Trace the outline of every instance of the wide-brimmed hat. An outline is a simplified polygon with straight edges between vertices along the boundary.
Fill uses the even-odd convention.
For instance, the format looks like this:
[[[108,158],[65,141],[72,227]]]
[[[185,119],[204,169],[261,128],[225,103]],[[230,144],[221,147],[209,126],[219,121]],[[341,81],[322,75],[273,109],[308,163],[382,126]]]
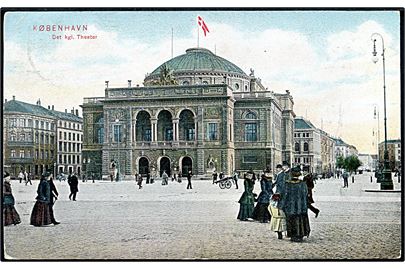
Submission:
[[[45,171],[42,175],[42,177],[47,177],[51,176],[52,173],[49,171]]]

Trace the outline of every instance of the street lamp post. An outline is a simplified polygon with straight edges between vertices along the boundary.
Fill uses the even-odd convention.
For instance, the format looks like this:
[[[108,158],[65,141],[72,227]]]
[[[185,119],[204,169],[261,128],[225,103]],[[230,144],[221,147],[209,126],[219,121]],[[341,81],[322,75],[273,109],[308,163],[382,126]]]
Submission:
[[[386,105],[386,94],[385,71],[385,53],[384,40],[381,34],[377,33],[373,33],[371,36],[371,40],[373,41],[373,62],[377,64],[378,58],[376,48],[377,37],[381,38],[382,46],[382,55],[381,53],[383,64],[383,79],[384,101],[384,133],[385,137],[384,144],[384,162],[383,173],[382,171],[383,176],[381,180],[381,190],[393,190],[393,184],[391,175],[391,171],[389,168],[389,164],[387,144],[387,128]]]
[[[117,148],[118,152],[117,169],[117,177],[116,182],[118,182],[120,175],[120,134],[118,134],[117,139]],[[119,122],[119,119],[117,118],[116,117],[115,121],[118,125]]]

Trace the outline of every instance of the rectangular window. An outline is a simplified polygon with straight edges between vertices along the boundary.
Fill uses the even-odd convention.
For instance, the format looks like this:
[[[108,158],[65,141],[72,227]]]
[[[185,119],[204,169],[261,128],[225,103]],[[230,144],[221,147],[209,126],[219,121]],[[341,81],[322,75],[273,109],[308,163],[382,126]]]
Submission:
[[[16,141],[16,135],[14,134],[10,134],[10,141]]]
[[[21,127],[25,127],[25,119],[19,119],[18,122],[18,126]]]
[[[243,156],[243,163],[257,163],[257,156]]]
[[[146,129],[144,135],[144,140],[147,141],[151,141],[151,130],[150,129]]]
[[[55,142],[53,134],[51,137],[50,135],[50,144],[52,144],[52,146]]]
[[[59,163],[62,164],[62,155],[59,155]]]
[[[16,156],[16,150],[11,150],[10,154],[11,158],[15,158]]]
[[[35,159],[38,159],[39,157],[39,150],[35,150]]]
[[[83,135],[81,135],[81,141],[83,141]]]
[[[64,144],[63,152],[64,150],[66,153],[67,149],[67,142],[62,143]]]
[[[300,137],[300,133],[297,133],[297,137],[299,138]]]
[[[80,164],[80,155],[77,155],[77,163]]]
[[[251,142],[256,141],[257,141],[257,124],[255,123],[246,123],[245,126],[245,141]]]
[[[77,163],[75,162],[76,160],[76,156],[74,154],[72,157],[72,164],[73,164]]]
[[[191,141],[193,141],[195,137],[195,129],[193,128],[189,128],[187,133],[186,140]]]
[[[39,121],[37,120],[35,120],[35,128],[38,129],[39,127]]]
[[[32,119],[28,119],[28,127],[33,127],[33,123]]]
[[[76,135],[77,134],[73,133],[73,141],[77,140],[76,139]]]
[[[20,134],[20,141],[25,141],[25,134]]]
[[[68,164],[71,164],[71,157],[72,156],[68,155]]]
[[[49,130],[49,122],[46,122],[45,125],[45,129],[48,130]]]
[[[68,140],[71,140],[71,133],[69,131],[68,136]]]
[[[121,142],[122,138],[122,126],[120,125],[115,125],[113,126],[114,136],[114,142]]]
[[[68,146],[68,152],[71,152],[71,143],[69,141]]]
[[[31,158],[31,151],[29,150],[27,150],[26,155],[27,158]]]
[[[44,121],[41,121],[40,123],[41,125],[41,129],[44,129]]]
[[[66,155],[63,155],[64,164],[68,163],[67,162],[67,158]]]
[[[41,134],[40,137],[40,143],[43,144],[44,144],[44,134]]]
[[[59,131],[59,140],[63,139],[62,138],[62,131]]]
[[[216,123],[208,123],[208,140],[218,140],[218,124]]]
[[[73,152],[76,152],[76,143],[73,143],[72,149],[73,147]]]
[[[45,138],[45,144],[49,144],[49,135],[46,135]]]
[[[53,123],[51,123],[51,130],[53,131],[55,128],[55,124]]]
[[[172,141],[173,137],[173,130],[170,128],[169,128],[165,130],[165,141]]]
[[[17,120],[14,118],[10,118],[9,122],[9,126],[12,127],[16,127],[17,125]]]

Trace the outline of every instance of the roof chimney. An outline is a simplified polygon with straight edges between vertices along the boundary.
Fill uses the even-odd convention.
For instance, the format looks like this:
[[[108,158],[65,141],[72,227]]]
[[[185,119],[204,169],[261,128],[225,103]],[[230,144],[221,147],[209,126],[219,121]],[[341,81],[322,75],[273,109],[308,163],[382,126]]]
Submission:
[[[108,85],[109,81],[105,81],[106,88],[108,88]]]
[[[11,96],[13,97],[13,100],[15,100],[15,95]]]
[[[78,109],[76,109],[75,112],[76,116],[79,116]]]
[[[131,85],[131,80],[128,80],[128,86],[130,89]]]
[[[5,99],[5,103],[7,103],[7,99]]]
[[[50,105],[48,105],[48,110],[50,110]]]
[[[67,113],[67,109],[65,109],[65,113]]]
[[[71,111],[71,114],[74,114],[74,106]]]
[[[39,98],[36,103],[36,105],[41,106],[41,102]],[[13,97],[14,99],[14,96]]]
[[[54,105],[52,105],[52,112],[54,109]]]

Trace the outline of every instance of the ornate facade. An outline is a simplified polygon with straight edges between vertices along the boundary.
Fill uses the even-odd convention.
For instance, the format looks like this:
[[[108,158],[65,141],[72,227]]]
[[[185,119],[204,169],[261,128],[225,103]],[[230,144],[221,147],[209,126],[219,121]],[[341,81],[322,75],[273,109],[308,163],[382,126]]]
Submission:
[[[84,130],[83,153],[83,170],[86,175],[93,174],[97,177],[105,177],[109,174],[111,161],[115,161],[120,175],[125,178],[131,178],[137,173],[145,174],[149,172],[159,174],[165,171],[170,174],[174,172],[186,173],[190,170],[196,175],[202,176],[211,174],[215,170],[230,174],[235,170],[244,171],[249,169],[262,170],[268,166],[274,169],[276,164],[285,160],[291,163],[294,119],[293,100],[289,92],[278,94],[267,90],[255,76],[252,69],[249,76],[235,65],[203,48],[195,48],[164,63],[145,78],[144,87],[132,87],[130,80],[126,88],[110,88],[107,81],[104,97],[85,98],[83,105]]]

